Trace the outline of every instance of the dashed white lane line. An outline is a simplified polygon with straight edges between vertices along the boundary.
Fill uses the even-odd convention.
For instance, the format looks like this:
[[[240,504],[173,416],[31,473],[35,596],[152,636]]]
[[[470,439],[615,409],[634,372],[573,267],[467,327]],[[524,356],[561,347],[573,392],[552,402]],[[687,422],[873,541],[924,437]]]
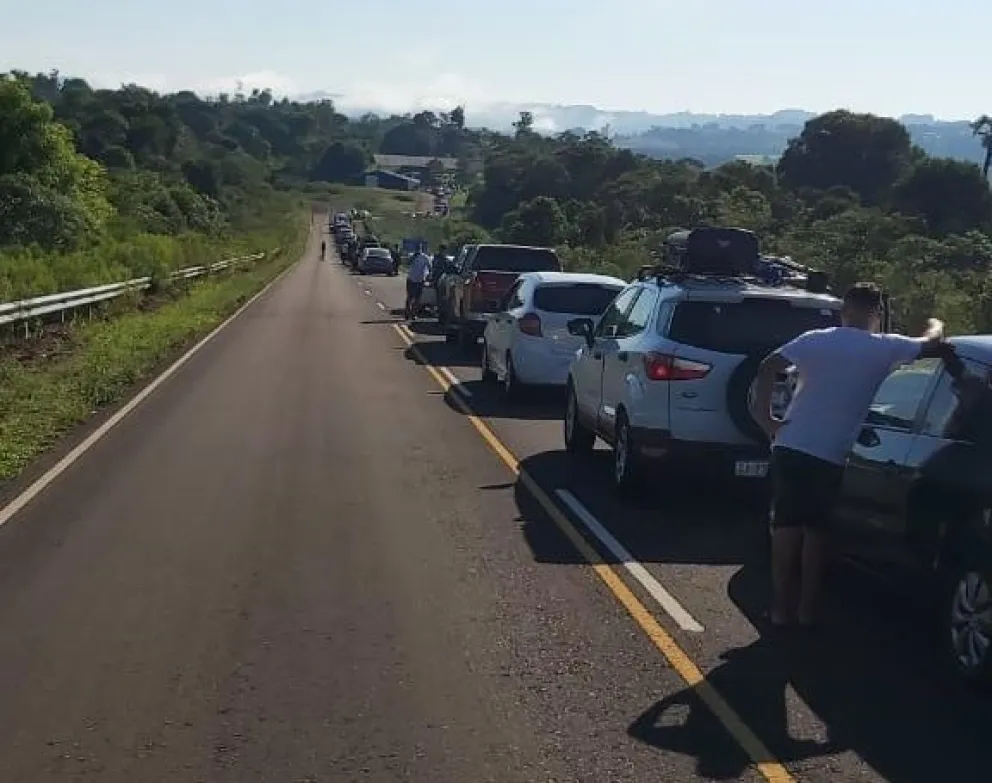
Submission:
[[[471,390],[465,387],[460,379],[458,379],[450,369],[443,366],[437,368],[445,377],[456,391],[464,397],[471,398],[472,394]]]
[[[568,489],[557,489],[556,493],[559,498],[578,519],[618,560],[631,575],[648,593],[683,631],[699,633],[704,631],[704,627],[651,575],[643,565],[635,560],[631,554],[593,515]]]
[[[371,290],[367,289],[363,289],[365,294],[368,296],[372,296],[372,294]]]
[[[386,309],[385,305],[381,302],[376,302],[377,307],[381,310],[385,311]]]

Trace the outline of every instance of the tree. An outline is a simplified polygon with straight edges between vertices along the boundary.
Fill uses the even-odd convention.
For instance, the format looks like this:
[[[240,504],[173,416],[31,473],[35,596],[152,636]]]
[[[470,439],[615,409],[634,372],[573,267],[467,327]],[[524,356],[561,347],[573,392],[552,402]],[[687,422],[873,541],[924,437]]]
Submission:
[[[567,220],[558,202],[551,198],[540,196],[532,200],[524,203],[504,216],[501,228],[501,234],[507,242],[550,247],[556,246],[566,239],[568,232]]]
[[[897,184],[893,196],[893,206],[899,211],[924,217],[931,232],[941,236],[989,227],[992,222],[992,196],[987,181],[978,166],[966,162],[948,159],[932,158],[918,165],[902,180]]]
[[[971,128],[973,135],[979,138],[984,151],[984,157],[982,165],[982,174],[987,182],[990,168],[992,165],[992,117],[983,114],[971,124]]]
[[[311,174],[313,179],[334,182],[346,182],[353,181],[364,173],[370,160],[367,150],[359,144],[336,142],[327,147]]]
[[[51,106],[34,100],[26,82],[4,77],[0,81],[0,177],[3,181],[0,209],[0,220],[6,223],[3,235],[8,243],[37,243],[44,247],[70,247],[86,241],[102,230],[113,211],[107,197],[106,172],[100,165],[75,151],[71,131],[54,121]]]
[[[855,114],[845,110],[836,110],[807,121],[799,137],[790,141],[776,168],[785,185],[795,188],[807,187],[824,190],[834,186],[847,186],[857,193],[866,204],[882,204],[896,181],[908,172],[912,155],[912,145],[907,129],[897,121],[868,114]]]

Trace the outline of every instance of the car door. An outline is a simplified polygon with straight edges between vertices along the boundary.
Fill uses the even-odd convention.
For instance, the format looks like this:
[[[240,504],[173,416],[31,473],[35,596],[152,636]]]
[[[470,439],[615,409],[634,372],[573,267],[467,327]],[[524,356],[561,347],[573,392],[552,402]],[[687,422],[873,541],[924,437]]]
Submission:
[[[595,401],[593,408],[597,430],[606,438],[611,437],[614,428],[616,409],[604,397],[605,368],[612,363],[618,348],[618,336],[622,334],[626,321],[627,315],[641,292],[641,286],[635,285],[620,294],[601,319],[594,334],[591,358],[594,363],[594,381],[590,384]]]
[[[639,286],[631,286],[620,291],[604,312],[594,330],[591,346],[584,344],[578,350],[571,372],[578,410],[583,417],[591,426],[598,427],[599,409],[601,400],[602,384],[603,345],[613,338],[617,325],[621,322],[639,292]]]
[[[604,346],[602,378],[602,399],[601,410],[604,418],[603,425],[612,433],[616,420],[616,414],[620,405],[626,397],[625,392],[629,375],[641,366],[642,356],[639,345],[643,333],[651,321],[660,298],[660,293],[655,286],[646,286],[640,288],[637,296],[618,328],[615,341],[608,346]]]
[[[894,535],[900,525],[907,494],[913,478],[913,471],[908,465],[908,459],[921,424],[924,411],[940,372],[941,360],[933,358],[915,360],[895,369],[879,386],[857,440],[847,459],[837,511],[839,532],[842,546],[863,558],[879,561],[890,561],[900,558]]]
[[[517,279],[501,301],[498,311],[491,316],[485,330],[485,340],[490,359],[490,367],[500,378],[504,377],[506,369],[506,356],[512,343],[516,309],[523,305],[522,290],[525,286],[527,281],[523,279]]]

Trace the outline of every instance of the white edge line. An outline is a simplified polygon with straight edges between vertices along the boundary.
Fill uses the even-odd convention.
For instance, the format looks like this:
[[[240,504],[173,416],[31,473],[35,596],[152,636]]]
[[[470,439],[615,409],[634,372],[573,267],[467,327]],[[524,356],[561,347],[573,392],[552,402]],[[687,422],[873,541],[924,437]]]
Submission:
[[[470,389],[466,388],[461,380],[457,378],[451,370],[448,367],[442,366],[438,368],[440,371],[452,385],[452,386],[457,392],[465,397],[470,398],[472,397],[472,393]]]
[[[4,525],[24,508],[135,409],[207,344],[285,276],[299,261],[291,264],[220,324],[154,379],[106,421],[10,502],[0,510],[0,526]]]
[[[704,628],[647,570],[641,563],[637,562],[621,543],[599,522],[571,492],[565,489],[557,489],[556,494],[592,534],[617,557],[626,569],[682,630],[697,633],[703,632]]]

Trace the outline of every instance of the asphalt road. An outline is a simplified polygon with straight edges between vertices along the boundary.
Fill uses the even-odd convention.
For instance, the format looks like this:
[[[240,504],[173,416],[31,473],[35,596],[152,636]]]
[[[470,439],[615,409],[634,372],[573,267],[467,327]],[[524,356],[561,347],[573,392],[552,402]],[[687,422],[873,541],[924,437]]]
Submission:
[[[353,277],[335,261],[320,263],[313,251],[0,530],[0,781],[194,782],[467,781],[822,780],[967,781],[987,778],[989,705],[932,675],[929,636],[914,613],[850,576],[837,590],[836,627],[821,640],[771,641],[755,630],[764,599],[764,570],[757,562],[761,508],[747,493],[688,484],[663,486],[641,506],[619,505],[605,490],[603,459],[570,465],[561,451],[559,400],[539,399],[511,408],[478,384],[474,358],[443,344],[425,323],[406,333],[390,310],[402,306],[402,279]],[[569,541],[596,521],[627,551],[612,556],[596,536]]]

